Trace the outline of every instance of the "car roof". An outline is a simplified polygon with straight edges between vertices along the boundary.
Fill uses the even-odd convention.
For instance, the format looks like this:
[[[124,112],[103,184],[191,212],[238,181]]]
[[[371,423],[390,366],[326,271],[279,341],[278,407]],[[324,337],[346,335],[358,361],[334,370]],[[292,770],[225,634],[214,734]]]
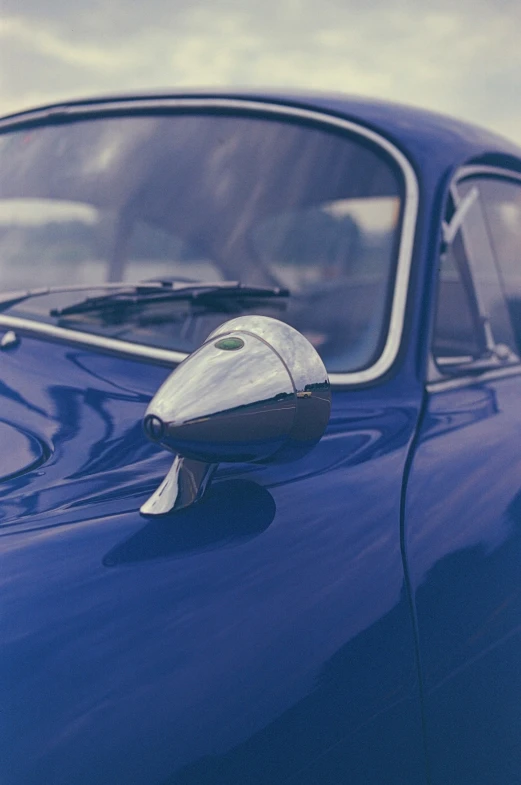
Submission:
[[[521,147],[506,138],[473,124],[431,111],[382,100],[336,93],[260,90],[243,90],[187,89],[174,91],[166,90],[117,94],[59,102],[15,113],[0,119],[0,125],[43,119],[46,114],[56,115],[68,109],[110,109],[111,105],[123,102],[130,106],[141,101],[161,103],[173,99],[226,99],[293,107],[324,112],[367,126],[390,140],[421,168],[427,163],[436,164],[436,168],[458,165],[465,161],[482,160],[486,163],[512,166],[521,170]]]

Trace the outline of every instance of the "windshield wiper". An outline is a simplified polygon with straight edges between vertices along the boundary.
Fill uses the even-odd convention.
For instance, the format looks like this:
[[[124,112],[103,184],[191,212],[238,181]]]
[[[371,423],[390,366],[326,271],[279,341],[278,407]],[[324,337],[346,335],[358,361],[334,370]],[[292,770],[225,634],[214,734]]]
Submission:
[[[130,291],[118,291],[95,297],[90,297],[78,303],[50,311],[51,316],[59,317],[97,311],[112,310],[116,308],[152,303],[159,303],[177,300],[185,300],[209,307],[231,300],[275,298],[280,297],[289,297],[289,290],[277,287],[250,286],[237,281],[212,283],[185,283],[181,284],[167,281],[154,282],[159,285],[151,288],[140,284]]]
[[[250,297],[288,297],[290,292],[286,289],[244,285],[236,281],[211,283],[181,282],[173,280],[153,280],[133,283],[119,282],[46,287],[35,289],[8,292],[0,296],[0,312],[32,298],[63,293],[99,290],[110,290],[109,294],[96,297],[90,297],[76,304],[60,309],[51,309],[50,316],[59,316],[96,310],[120,305],[124,306],[137,303],[176,299],[196,300],[200,298],[203,302],[212,296],[216,299]]]
[[[130,283],[122,282],[74,285],[56,286],[16,291],[8,291],[0,296],[0,311],[4,311],[11,307],[29,299],[39,297],[61,293],[76,292],[96,290],[120,290],[134,291],[143,289],[156,291],[162,289],[162,283],[158,281],[148,282]]]

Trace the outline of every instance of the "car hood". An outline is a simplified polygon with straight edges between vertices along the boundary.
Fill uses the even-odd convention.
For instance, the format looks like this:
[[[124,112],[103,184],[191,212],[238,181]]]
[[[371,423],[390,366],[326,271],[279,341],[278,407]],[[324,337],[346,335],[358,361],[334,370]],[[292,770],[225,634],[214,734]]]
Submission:
[[[66,511],[101,504],[100,514],[105,515],[112,509],[136,509],[136,499],[153,491],[159,477],[168,467],[171,458],[148,442],[142,430],[141,421],[148,401],[170,370],[162,368],[29,338],[24,338],[19,347],[3,354],[0,376],[0,439],[5,447],[0,456],[0,485],[3,501],[0,511],[0,524],[21,526],[28,517],[34,523],[43,515],[46,521],[52,512],[62,518]]]
[[[29,433],[19,428],[14,427],[8,423],[0,421],[0,444],[8,445],[8,449],[0,452],[0,483],[10,479],[19,477],[43,464],[49,455],[47,445],[34,434]]]
[[[0,509],[2,620],[1,666],[5,717],[2,753],[6,785],[125,783],[132,785],[179,783],[255,782],[256,760],[271,769],[259,773],[259,783],[286,779],[303,763],[320,758],[338,737],[351,738],[351,729],[366,727],[374,715],[389,717],[397,704],[407,717],[414,696],[415,658],[404,659],[401,636],[410,634],[409,608],[405,597],[399,535],[400,488],[404,463],[417,416],[417,401],[338,394],[326,435],[310,454],[297,462],[273,466],[221,464],[207,497],[198,505],[160,520],[144,520],[138,510],[167,472],[173,457],[146,440],[141,422],[148,403],[170,369],[23,336],[18,346],[1,354],[0,397],[5,456]],[[360,686],[368,682],[364,666],[377,653],[381,660],[374,662],[370,702]],[[366,650],[362,631],[370,628],[373,644]],[[365,746],[355,734],[349,756]],[[346,710],[337,713],[339,689]],[[389,641],[396,641],[399,651],[389,653]],[[385,586],[378,586],[383,569]]]

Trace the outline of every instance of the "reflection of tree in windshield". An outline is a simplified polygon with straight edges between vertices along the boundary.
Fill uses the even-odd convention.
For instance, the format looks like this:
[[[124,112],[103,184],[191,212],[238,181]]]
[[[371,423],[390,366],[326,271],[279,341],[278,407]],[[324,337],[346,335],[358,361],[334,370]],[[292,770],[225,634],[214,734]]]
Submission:
[[[280,272],[280,268],[286,266],[297,267],[291,273],[293,285],[347,274],[359,250],[360,232],[355,221],[349,215],[338,217],[332,215],[320,208],[310,208],[305,210],[271,218],[254,231],[254,245],[261,259]]]
[[[77,262],[98,256],[91,227],[81,221],[72,221],[62,222],[54,221],[37,226],[24,226],[20,225],[8,226],[0,224],[0,246],[4,261],[13,264],[21,263],[54,261]]]

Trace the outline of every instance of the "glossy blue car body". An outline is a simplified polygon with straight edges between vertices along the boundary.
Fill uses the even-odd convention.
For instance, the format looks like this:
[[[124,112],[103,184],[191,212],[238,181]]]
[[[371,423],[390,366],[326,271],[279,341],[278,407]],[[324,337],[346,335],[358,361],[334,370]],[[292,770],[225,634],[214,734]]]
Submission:
[[[325,435],[311,454],[284,465],[221,464],[210,490],[201,503],[168,519],[145,521],[138,510],[166,473],[171,459],[145,439],[141,425],[144,409],[173,365],[48,337],[15,324],[6,311],[0,323],[3,333],[16,328],[18,343],[0,353],[2,647],[0,652],[3,689],[2,780],[6,785],[122,783],[139,785],[272,784],[506,783],[521,780],[521,528],[521,364],[449,378],[432,376],[430,365],[442,229],[455,173],[471,163],[521,173],[521,150],[485,131],[425,112],[361,99],[235,94],[223,98],[314,110],[360,124],[388,139],[409,160],[418,180],[419,202],[403,332],[392,368],[370,384],[333,384],[331,418]],[[39,113],[44,124],[68,109],[57,107]],[[169,98],[150,96],[149,105]]]

